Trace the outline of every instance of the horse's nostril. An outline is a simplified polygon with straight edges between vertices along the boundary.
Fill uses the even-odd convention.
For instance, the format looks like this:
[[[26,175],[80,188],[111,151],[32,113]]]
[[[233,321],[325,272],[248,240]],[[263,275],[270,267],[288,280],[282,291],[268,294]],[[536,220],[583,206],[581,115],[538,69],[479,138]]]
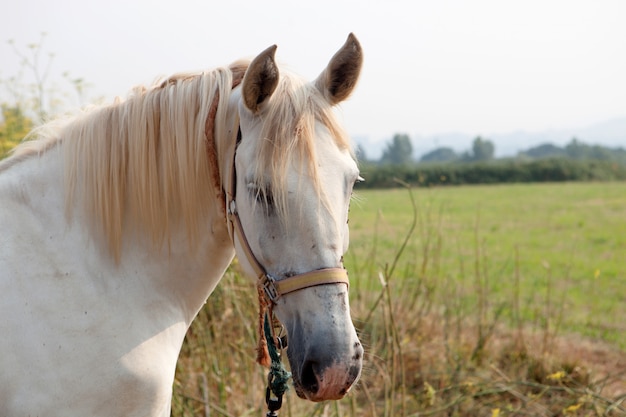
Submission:
[[[302,368],[301,379],[302,388],[310,393],[317,393],[319,388],[319,384],[315,370],[317,367],[317,363],[312,361],[307,361]]]

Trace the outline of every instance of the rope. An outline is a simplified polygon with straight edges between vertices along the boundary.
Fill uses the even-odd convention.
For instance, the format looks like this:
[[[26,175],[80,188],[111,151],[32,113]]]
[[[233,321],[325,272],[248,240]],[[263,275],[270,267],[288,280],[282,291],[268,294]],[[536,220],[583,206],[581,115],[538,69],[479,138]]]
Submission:
[[[288,381],[291,377],[291,373],[286,370],[281,361],[280,349],[282,348],[281,341],[277,343],[274,335],[272,318],[273,320],[272,304],[265,296],[263,286],[257,285],[257,289],[259,294],[259,314],[258,321],[259,339],[257,347],[257,362],[264,366],[269,367],[268,378],[268,385],[266,391],[266,404],[269,410],[265,417],[278,417],[277,411],[281,408],[283,395],[288,389]]]
[[[268,311],[266,311],[264,322],[264,331],[266,340],[268,341],[267,346],[269,355],[271,359],[270,370],[268,376],[268,385],[273,394],[279,398],[288,390],[288,381],[291,377],[291,373],[287,371],[281,361],[280,353],[273,335],[270,315]]]
[[[257,285],[258,298],[259,302],[258,331],[259,338],[257,344],[257,363],[268,368],[271,364],[271,357],[269,356],[267,338],[264,331],[264,321],[266,316],[271,310],[271,305],[267,300],[261,286]]]

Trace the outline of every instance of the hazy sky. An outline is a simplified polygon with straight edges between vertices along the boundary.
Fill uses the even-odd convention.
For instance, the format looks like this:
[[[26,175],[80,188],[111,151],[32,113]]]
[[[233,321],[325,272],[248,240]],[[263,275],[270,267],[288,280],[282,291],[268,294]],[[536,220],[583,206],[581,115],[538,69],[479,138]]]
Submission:
[[[104,0],[3,0],[0,30],[0,79],[16,74],[20,62],[5,41],[12,38],[19,47],[38,41],[40,32],[46,31],[45,50],[54,53],[53,75],[63,87],[60,75],[64,70],[91,83],[88,97],[125,95],[133,85],[151,83],[156,77],[182,71],[207,69],[227,64],[241,57],[251,57],[272,44],[278,44],[277,59],[308,78],[315,78],[351,31],[355,33],[365,49],[365,65],[357,92],[341,107],[349,133],[384,141],[397,132],[432,134],[453,131],[486,135],[500,132],[578,127],[626,115],[626,1],[527,0],[441,1],[365,1],[317,0],[304,2],[292,0],[201,1],[183,0]]]

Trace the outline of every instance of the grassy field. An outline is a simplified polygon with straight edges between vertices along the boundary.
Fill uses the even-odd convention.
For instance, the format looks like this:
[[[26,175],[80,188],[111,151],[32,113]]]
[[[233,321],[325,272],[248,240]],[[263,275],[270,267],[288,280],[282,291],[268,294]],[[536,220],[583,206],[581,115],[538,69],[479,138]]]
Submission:
[[[626,262],[626,183],[565,183],[555,184],[425,188],[357,192],[350,213],[351,246],[344,260],[352,278],[350,291],[352,315],[366,349],[365,366],[361,382],[348,397],[338,402],[314,404],[298,399],[290,392],[280,415],[304,416],[626,416],[626,302]],[[236,262],[191,327],[178,364],[172,416],[264,415],[265,370],[254,363],[256,299],[252,283],[239,275]]]
[[[439,239],[438,279],[450,278],[467,289],[467,297],[475,297],[476,261],[480,262],[480,274],[492,304],[510,302],[518,275],[520,304],[524,320],[540,320],[548,307],[561,313],[561,325],[566,332],[576,332],[610,341],[626,351],[626,187],[626,183],[559,183],[487,186],[445,187],[413,190],[419,221],[417,229],[400,261],[405,267],[403,274],[406,279],[420,279],[422,262],[426,262],[435,239]],[[351,244],[348,268],[353,269],[376,248],[379,261],[392,259],[412,219],[411,201],[406,189],[359,191],[351,210]],[[383,265],[379,263],[373,267],[380,269]]]

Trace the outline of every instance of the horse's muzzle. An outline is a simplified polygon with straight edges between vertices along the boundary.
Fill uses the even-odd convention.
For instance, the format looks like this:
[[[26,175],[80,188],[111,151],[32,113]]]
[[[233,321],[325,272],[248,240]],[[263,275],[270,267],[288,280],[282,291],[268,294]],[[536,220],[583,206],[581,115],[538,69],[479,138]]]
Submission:
[[[333,352],[322,352],[318,355],[312,354],[304,360],[303,365],[296,371],[292,366],[293,379],[295,390],[299,397],[313,401],[337,400],[344,397],[359,378],[361,372],[363,351],[362,345],[358,341],[353,344],[352,351],[348,356],[348,360],[339,360],[335,355],[335,360],[328,366],[329,355]]]

